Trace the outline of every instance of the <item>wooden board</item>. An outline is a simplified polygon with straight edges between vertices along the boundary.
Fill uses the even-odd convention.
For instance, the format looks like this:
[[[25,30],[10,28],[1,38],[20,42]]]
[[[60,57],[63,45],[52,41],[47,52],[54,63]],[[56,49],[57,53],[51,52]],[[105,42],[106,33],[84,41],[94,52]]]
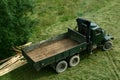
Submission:
[[[20,60],[24,57],[20,54],[19,54],[17,55],[16,55],[12,57],[11,58],[11,59],[1,65],[0,66],[0,76],[2,76],[9,72],[10,72],[16,69],[17,68],[22,66],[27,63],[26,60]]]
[[[57,54],[65,51],[77,45],[79,43],[75,41],[68,38],[65,38],[63,39],[51,42],[47,44],[42,45],[38,48],[34,49],[34,50],[27,53],[27,54],[34,62],[38,62],[39,61],[47,58],[53,56]]]

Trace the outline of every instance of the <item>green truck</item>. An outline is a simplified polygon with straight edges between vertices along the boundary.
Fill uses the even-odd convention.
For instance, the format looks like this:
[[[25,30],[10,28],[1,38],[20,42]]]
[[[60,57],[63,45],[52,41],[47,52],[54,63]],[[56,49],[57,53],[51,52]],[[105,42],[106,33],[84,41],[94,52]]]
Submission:
[[[40,43],[33,44],[27,47],[22,48],[22,52],[23,56],[27,59],[28,63],[29,63],[38,71],[43,67],[48,66],[48,65],[52,67],[57,73],[60,73],[64,71],[69,67],[67,66],[71,67],[76,66],[80,61],[80,54],[84,51],[91,52],[98,47],[102,47],[103,50],[107,50],[111,49],[112,45],[111,40],[114,38],[109,35],[105,34],[105,31],[97,25],[97,24],[87,20],[80,18],[78,18],[76,19],[77,23],[77,27],[73,30],[68,28],[68,31],[65,33],[61,34],[56,37],[43,41],[39,42]]]

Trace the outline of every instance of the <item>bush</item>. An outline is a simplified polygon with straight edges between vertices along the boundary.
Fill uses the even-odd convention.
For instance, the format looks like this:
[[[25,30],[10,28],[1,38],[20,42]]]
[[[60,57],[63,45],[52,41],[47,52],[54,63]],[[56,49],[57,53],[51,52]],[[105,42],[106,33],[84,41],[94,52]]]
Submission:
[[[1,0],[0,3],[0,59],[2,59],[12,55],[13,54],[12,47],[14,46],[21,45],[27,42],[27,41],[29,37],[31,32],[31,28],[33,25],[34,19],[33,21],[30,17],[31,14],[32,16],[33,6],[34,8],[33,1],[31,0]]]

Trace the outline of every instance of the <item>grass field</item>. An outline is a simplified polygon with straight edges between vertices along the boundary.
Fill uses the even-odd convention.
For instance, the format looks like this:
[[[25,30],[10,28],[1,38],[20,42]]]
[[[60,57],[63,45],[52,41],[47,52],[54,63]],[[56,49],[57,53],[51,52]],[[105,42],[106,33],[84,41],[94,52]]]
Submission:
[[[67,31],[67,27],[69,27],[74,28],[76,25],[75,19],[79,16],[80,17],[87,18],[85,19],[91,20],[99,24],[105,31],[106,29],[106,33],[110,33],[115,39],[113,42],[113,48],[109,51],[103,52],[105,51],[97,50],[93,51],[93,54],[91,55],[85,55],[83,59],[81,60],[80,64],[75,67],[71,68],[69,68],[64,72],[60,74],[56,74],[54,70],[48,66],[42,69],[40,70],[42,71],[37,72],[28,64],[25,65],[1,77],[0,76],[0,80],[120,80],[120,26],[120,0],[37,0],[37,2],[36,13],[36,14],[32,17],[37,19],[39,23],[38,24],[38,25],[34,27],[32,35],[29,40],[29,41],[36,42],[42,40],[47,39],[56,35],[64,32]]]

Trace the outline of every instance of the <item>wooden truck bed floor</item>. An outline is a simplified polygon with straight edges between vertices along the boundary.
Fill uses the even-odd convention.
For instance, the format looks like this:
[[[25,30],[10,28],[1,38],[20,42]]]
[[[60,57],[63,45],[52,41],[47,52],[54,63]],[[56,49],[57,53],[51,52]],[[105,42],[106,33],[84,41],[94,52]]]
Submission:
[[[77,41],[72,40],[68,38],[65,38],[60,40],[49,42],[51,43],[44,44],[39,46],[41,47],[34,49],[34,50],[27,53],[27,54],[34,62],[38,62],[39,61],[47,58],[62,52],[74,47],[79,44]]]

